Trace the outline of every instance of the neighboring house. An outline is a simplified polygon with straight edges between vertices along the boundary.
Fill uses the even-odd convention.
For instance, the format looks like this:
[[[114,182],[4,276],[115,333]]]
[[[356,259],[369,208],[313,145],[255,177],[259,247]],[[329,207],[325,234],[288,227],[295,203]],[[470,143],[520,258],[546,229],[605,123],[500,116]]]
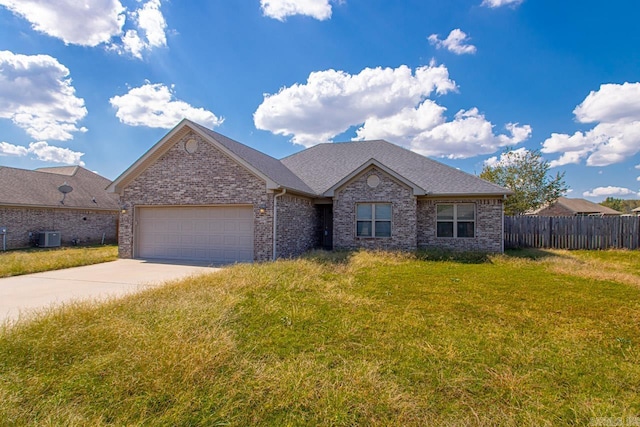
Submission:
[[[633,209],[632,212],[634,214],[640,216],[640,207]]]
[[[621,215],[622,213],[613,209],[601,205],[584,199],[560,197],[556,200],[557,201],[526,214],[528,215],[547,216],[579,216],[592,215],[596,216],[617,215]]]
[[[439,248],[499,252],[503,251],[503,200],[511,191],[384,141],[353,142],[321,144],[280,160],[276,159],[187,120],[183,120],[109,186],[109,190],[119,194],[123,209],[120,219],[120,257],[184,259],[223,262],[268,260],[283,257],[295,257],[312,248],[341,249],[370,248],[413,250],[420,248]]]
[[[119,211],[118,198],[106,191],[106,187],[110,184],[109,180],[79,166],[67,166],[28,170],[0,166],[0,227],[6,228],[6,249],[29,247],[37,233],[43,231],[59,231],[62,244],[86,244],[99,243],[103,241],[114,243],[117,239],[117,226]],[[66,194],[60,191],[62,186],[63,191],[71,191]]]

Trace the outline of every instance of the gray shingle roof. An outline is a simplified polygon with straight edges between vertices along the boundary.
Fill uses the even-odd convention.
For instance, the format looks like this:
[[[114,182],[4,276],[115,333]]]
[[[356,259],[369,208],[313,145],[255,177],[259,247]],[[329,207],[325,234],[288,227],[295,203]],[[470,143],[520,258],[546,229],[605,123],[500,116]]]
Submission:
[[[403,148],[383,140],[320,144],[285,158],[280,161],[297,175],[317,194],[322,194],[348,175],[368,161],[374,159],[425,190],[428,195],[499,195],[512,194],[509,190]]]
[[[202,126],[193,122],[189,122],[195,127],[217,141],[226,148],[275,182],[283,187],[293,190],[309,194],[316,194],[304,181],[290,170],[280,161],[266,154],[231,139],[223,135]]]
[[[0,167],[0,206],[5,205],[43,207],[58,207],[77,208],[97,210],[119,210],[118,199],[112,194],[107,194],[106,187],[110,184],[109,180],[77,165],[72,167],[50,168],[44,168],[40,170],[28,170],[6,167]],[[57,189],[66,182],[74,190],[66,195],[62,204],[62,193]]]

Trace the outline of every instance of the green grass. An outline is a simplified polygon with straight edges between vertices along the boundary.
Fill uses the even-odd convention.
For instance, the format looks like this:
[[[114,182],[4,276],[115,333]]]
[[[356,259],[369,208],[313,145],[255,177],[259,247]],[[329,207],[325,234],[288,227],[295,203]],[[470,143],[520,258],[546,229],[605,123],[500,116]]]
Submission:
[[[615,264],[618,256],[640,264],[640,252],[590,254],[581,252],[539,251],[487,257],[465,256],[461,262],[448,255],[429,253],[414,255],[368,252],[327,254],[317,253],[301,260],[234,266],[210,275],[195,277],[104,304],[76,304],[6,328],[0,334],[0,417],[4,425],[277,425],[438,425],[585,425],[597,417],[630,418],[640,415],[640,290],[637,273],[623,266],[591,274],[582,272],[590,265]]]
[[[17,250],[4,252],[0,252],[0,278],[38,272],[47,271],[80,266],[100,263],[115,260],[118,256],[118,248],[114,245],[91,247],[69,247],[50,249],[41,248],[37,249]]]

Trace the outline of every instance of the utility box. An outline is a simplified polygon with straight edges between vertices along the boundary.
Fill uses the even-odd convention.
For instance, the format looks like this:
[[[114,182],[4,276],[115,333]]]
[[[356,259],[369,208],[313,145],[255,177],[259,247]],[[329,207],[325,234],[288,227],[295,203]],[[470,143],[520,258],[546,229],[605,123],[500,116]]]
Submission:
[[[38,238],[38,247],[59,247],[61,244],[61,237],[60,232],[56,231],[40,231]]]

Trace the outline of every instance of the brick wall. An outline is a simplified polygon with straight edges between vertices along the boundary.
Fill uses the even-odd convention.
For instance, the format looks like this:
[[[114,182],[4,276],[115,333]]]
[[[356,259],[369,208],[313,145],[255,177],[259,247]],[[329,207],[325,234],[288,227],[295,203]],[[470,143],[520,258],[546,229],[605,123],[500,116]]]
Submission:
[[[334,197],[333,216],[334,220],[333,239],[335,249],[354,249],[358,248],[383,249],[415,250],[417,245],[416,236],[416,198],[413,194],[413,190],[377,168],[371,167],[340,188]],[[383,202],[392,204],[392,226],[390,238],[370,238],[356,237],[356,203],[362,202]],[[381,182],[374,188],[368,186],[367,179],[372,175],[377,175]]]
[[[126,186],[120,201],[127,204],[127,212],[120,217],[120,257],[131,258],[134,253],[134,224],[135,206],[154,205],[184,206],[197,205],[242,204],[254,206],[254,254],[255,260],[270,260],[272,255],[272,213],[273,194],[266,193],[266,183],[254,175],[215,147],[192,132],[188,132],[154,163]],[[198,141],[198,149],[190,154],[185,149],[185,142],[192,138]],[[260,213],[260,206],[266,206],[266,213]]]
[[[8,227],[6,237],[7,249],[25,248],[30,246],[29,232],[48,231],[59,231],[61,235],[61,241],[63,245],[70,245],[73,238],[78,240],[79,245],[97,244],[101,243],[104,232],[105,238],[105,243],[116,243],[118,212],[84,210],[63,208],[29,208],[8,207],[0,209],[0,226]],[[2,244],[0,236],[0,250]]]
[[[312,249],[317,246],[317,228],[318,222],[316,209],[312,199],[287,194],[277,198],[277,248],[276,252],[278,258],[289,258],[298,256]]]
[[[502,252],[503,232],[503,199],[452,199],[418,199],[418,248],[439,248],[460,251],[471,251]],[[472,238],[436,238],[436,205],[440,203],[474,203],[476,207],[476,236]]]

